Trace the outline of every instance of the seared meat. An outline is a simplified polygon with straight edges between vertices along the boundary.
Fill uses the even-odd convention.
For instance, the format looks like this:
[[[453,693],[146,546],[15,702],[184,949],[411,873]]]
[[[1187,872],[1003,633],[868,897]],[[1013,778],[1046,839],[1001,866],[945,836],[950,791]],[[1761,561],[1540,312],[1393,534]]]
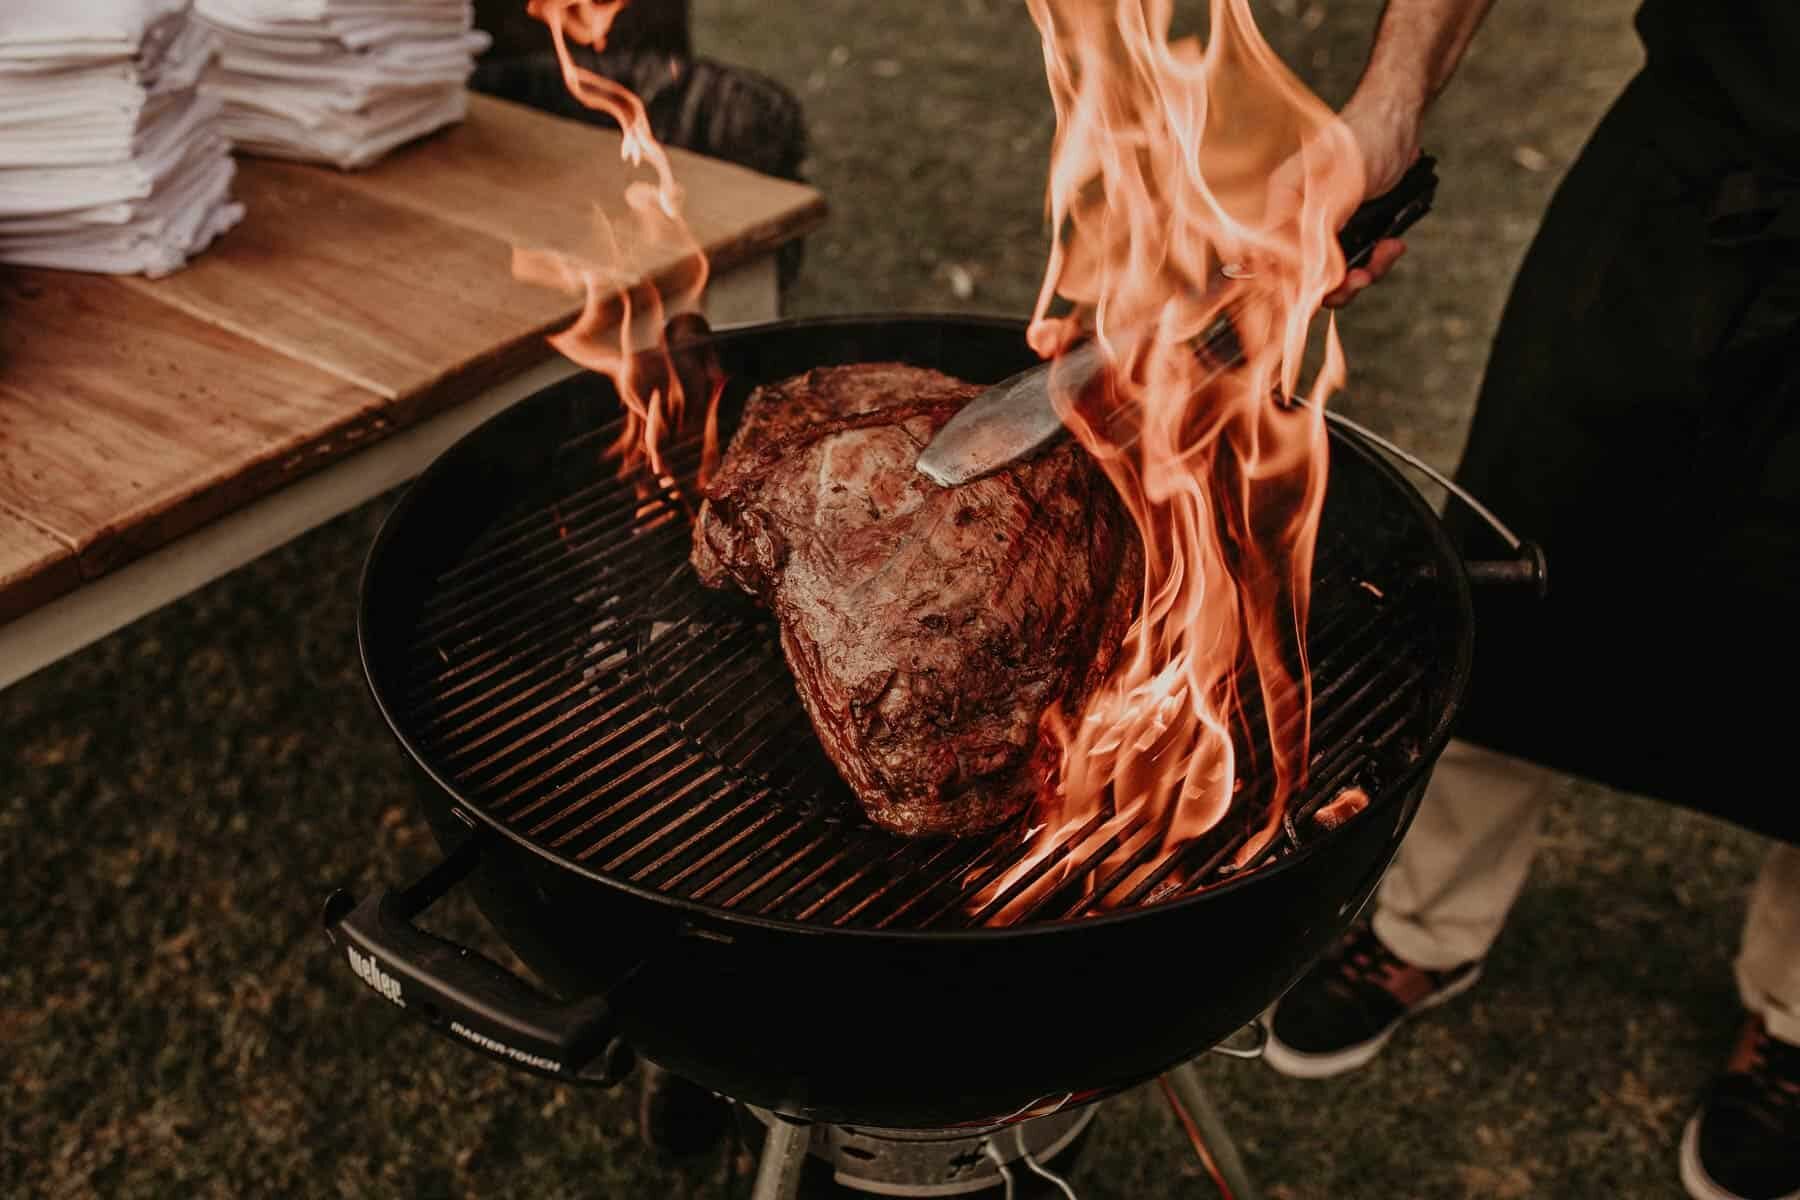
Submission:
[[[1107,479],[1072,440],[1022,465],[961,487],[942,489],[913,469],[919,449],[979,388],[936,372],[899,364],[861,364],[819,369],[755,392],[705,500],[695,534],[693,565],[711,587],[734,582],[775,612],[787,661],[823,746],[874,822],[900,835],[963,834],[992,829],[1027,806],[1055,763],[1039,722],[1055,704],[1074,714],[1104,678],[1135,610],[1142,572],[1139,539]]]

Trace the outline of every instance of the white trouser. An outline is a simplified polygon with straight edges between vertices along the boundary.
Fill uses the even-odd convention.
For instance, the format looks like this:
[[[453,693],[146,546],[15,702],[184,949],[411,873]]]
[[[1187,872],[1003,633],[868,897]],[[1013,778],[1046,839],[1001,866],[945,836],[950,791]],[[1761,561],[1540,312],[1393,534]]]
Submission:
[[[1452,741],[1438,762],[1417,817],[1379,891],[1373,918],[1374,933],[1403,960],[1428,969],[1443,969],[1486,956],[1528,874],[1552,775],[1546,769],[1463,742]],[[1800,1045],[1800,847],[1782,844],[1770,851],[1753,889],[1735,970],[1745,1007],[1763,1015],[1774,1037]]]

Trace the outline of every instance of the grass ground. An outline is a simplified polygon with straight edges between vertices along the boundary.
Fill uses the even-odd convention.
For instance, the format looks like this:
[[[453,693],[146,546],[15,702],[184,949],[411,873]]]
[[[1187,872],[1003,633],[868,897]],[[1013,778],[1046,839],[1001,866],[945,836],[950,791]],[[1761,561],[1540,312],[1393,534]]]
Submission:
[[[742,1163],[726,1153],[680,1168],[657,1162],[636,1144],[629,1093],[582,1094],[508,1073],[417,1030],[365,996],[317,936],[318,906],[331,887],[408,879],[431,859],[400,765],[363,692],[352,639],[356,572],[387,501],[353,513],[0,695],[0,1080],[0,1194],[66,1196],[744,1197]],[[1339,1081],[1303,1085],[1242,1062],[1209,1064],[1207,1074],[1268,1197],[1677,1197],[1673,1149],[1692,1097],[1721,1056],[1737,1013],[1729,969],[1757,839],[1651,803],[1568,781],[1561,786],[1536,872],[1477,992],[1400,1036],[1369,1069]],[[799,313],[908,309],[1025,310],[1042,267],[1041,190],[1050,125],[1033,30],[1012,0],[944,0],[927,6],[825,0],[699,0],[701,51],[768,71],[806,99],[816,144],[810,172],[834,206],[790,306]],[[1428,131],[1445,176],[1438,209],[1417,232],[1406,265],[1345,318],[1353,382],[1343,407],[1443,466],[1454,462],[1505,285],[1555,181],[1638,58],[1623,0],[1515,0],[1499,7]],[[1087,1200],[1209,1194],[1157,1094],[1144,1091],[1108,1104],[1074,1179]],[[1348,92],[1377,4],[1372,0],[1270,0],[1257,6],[1283,56],[1329,100]],[[1169,987],[1197,985],[1172,946]]]

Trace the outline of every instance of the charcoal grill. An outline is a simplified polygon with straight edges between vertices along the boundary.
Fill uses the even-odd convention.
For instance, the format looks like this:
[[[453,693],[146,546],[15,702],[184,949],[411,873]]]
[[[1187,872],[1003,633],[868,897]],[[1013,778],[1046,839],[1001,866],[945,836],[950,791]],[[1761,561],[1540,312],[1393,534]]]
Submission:
[[[1268,779],[1251,773],[1231,820],[1166,856],[1138,829],[1095,847],[1078,834],[1006,892],[976,903],[1027,851],[1019,823],[981,838],[904,842],[863,820],[812,735],[767,617],[738,597],[701,588],[686,564],[696,440],[675,444],[665,481],[621,480],[603,452],[619,433],[619,403],[604,380],[580,375],[516,405],[449,450],[402,498],[372,547],[363,581],[359,639],[373,698],[418,772],[422,808],[449,857],[413,887],[327,905],[327,924],[367,983],[445,1032],[513,1065],[562,1079],[609,1083],[639,1054],[725,1095],[795,1118],[901,1129],[991,1125],[1066,1108],[1140,1082],[1212,1046],[1257,1015],[1348,926],[1397,849],[1460,701],[1472,649],[1469,574],[1419,493],[1358,434],[1335,425],[1309,636],[1315,691],[1312,769],[1276,844],[1242,871],[1230,864],[1269,802]],[[899,360],[990,383],[1033,361],[1018,321],[919,316],[779,322],[710,336],[728,384],[719,409],[725,434],[753,386],[832,363]],[[418,928],[413,918],[460,882],[544,987]],[[1353,784],[1372,801],[1343,826],[1326,831],[1311,814]],[[1069,882],[1037,890],[1004,927],[994,917],[1052,868]]]

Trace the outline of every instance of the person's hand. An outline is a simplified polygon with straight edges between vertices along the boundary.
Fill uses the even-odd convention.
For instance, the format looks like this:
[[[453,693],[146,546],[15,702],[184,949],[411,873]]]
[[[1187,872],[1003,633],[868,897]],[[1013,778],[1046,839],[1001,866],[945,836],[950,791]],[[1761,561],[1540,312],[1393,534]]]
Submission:
[[[1419,115],[1417,107],[1375,94],[1358,92],[1340,113],[1340,119],[1349,130],[1362,157],[1365,179],[1363,200],[1378,196],[1395,186],[1419,155]],[[1358,293],[1383,278],[1405,252],[1405,244],[1401,239],[1391,238],[1378,241],[1364,265],[1350,269],[1340,284],[1323,298],[1323,306],[1337,309],[1349,303]]]

